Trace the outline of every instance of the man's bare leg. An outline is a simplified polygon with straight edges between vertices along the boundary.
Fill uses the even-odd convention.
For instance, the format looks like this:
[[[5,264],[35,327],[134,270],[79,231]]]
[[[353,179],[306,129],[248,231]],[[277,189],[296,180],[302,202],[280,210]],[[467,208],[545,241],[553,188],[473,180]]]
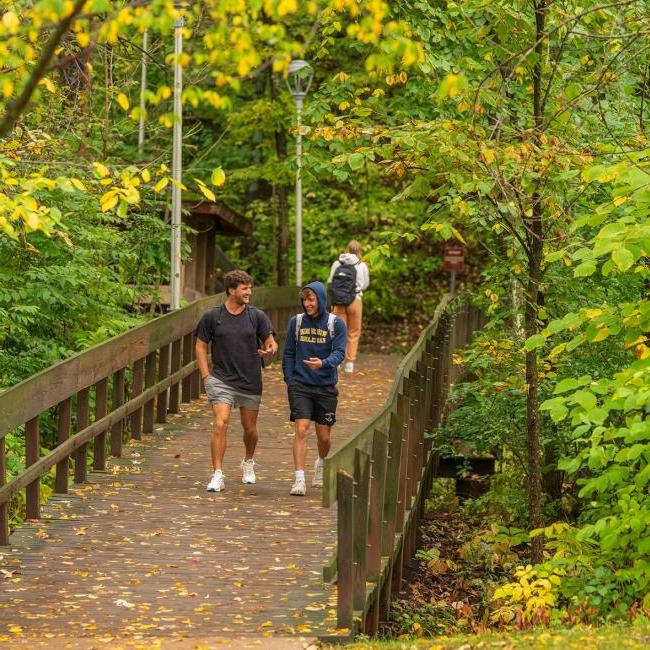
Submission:
[[[211,453],[213,470],[222,470],[223,462],[227,444],[226,439],[226,435],[229,424],[232,405],[222,403],[213,404],[213,411],[214,415],[211,439]]]
[[[257,420],[259,411],[246,408],[240,408],[240,417],[243,430],[243,440],[245,447],[245,460],[247,461],[253,459],[254,454],[259,437],[257,429]]]
[[[296,419],[295,424],[295,432],[293,448],[293,454],[295,467],[296,471],[304,471],[307,453],[307,439],[311,421],[307,419]]]
[[[329,453],[331,446],[331,426],[316,423],[315,426],[317,438],[318,455],[320,459],[324,459]]]

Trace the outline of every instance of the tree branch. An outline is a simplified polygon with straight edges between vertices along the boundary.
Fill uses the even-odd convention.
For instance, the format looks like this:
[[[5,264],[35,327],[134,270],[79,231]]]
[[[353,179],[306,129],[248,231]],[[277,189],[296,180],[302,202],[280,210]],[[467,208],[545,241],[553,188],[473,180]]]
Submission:
[[[18,97],[7,104],[3,115],[0,121],[0,138],[6,137],[13,129],[17,120],[26,108],[39,82],[45,75],[51,60],[63,36],[69,29],[72,23],[83,7],[85,0],[75,0],[71,13],[60,22],[55,30],[50,36],[32,73],[27,83]]]

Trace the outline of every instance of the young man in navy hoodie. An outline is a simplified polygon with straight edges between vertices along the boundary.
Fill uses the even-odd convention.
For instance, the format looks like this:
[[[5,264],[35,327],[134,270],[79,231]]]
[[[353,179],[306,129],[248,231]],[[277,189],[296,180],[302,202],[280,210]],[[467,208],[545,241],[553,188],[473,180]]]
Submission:
[[[295,468],[295,479],[289,494],[303,497],[306,493],[305,466],[307,451],[307,439],[311,421],[314,421],[317,436],[318,454],[312,486],[323,487],[323,460],[329,452],[331,428],[335,422],[338,392],[336,385],[338,379],[337,368],[345,358],[346,328],[344,321],[326,310],[326,291],[322,282],[311,282],[302,289],[300,296],[304,312],[293,317],[289,323],[283,358],[284,379],[287,385],[291,415],[290,419],[295,422],[295,435],[293,449]]]

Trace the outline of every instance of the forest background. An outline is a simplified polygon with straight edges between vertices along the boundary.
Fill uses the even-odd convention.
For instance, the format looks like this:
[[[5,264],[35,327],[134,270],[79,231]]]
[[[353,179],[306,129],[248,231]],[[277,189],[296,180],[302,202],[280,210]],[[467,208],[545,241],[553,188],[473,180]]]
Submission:
[[[647,255],[650,250],[647,129],[650,15],[648,2],[428,1],[236,2],[199,2],[185,9],[184,184],[188,191],[224,201],[254,221],[255,233],[251,239],[220,242],[234,261],[252,272],[258,284],[287,284],[292,276],[293,101],[283,85],[288,63],[296,55],[311,61],[316,76],[304,111],[305,278],[323,277],[349,238],[358,238],[369,252],[373,289],[367,295],[365,323],[387,323],[394,334],[430,318],[444,285],[439,263],[442,240],[464,242],[475,275],[465,288],[489,318],[483,333],[463,356],[472,380],[458,387],[442,447],[497,453],[503,470],[476,507],[494,524],[481,540],[488,554],[514,548],[525,567],[502,567],[471,619],[499,626],[630,617],[650,610],[649,391]],[[181,10],[169,2],[10,2],[0,20],[0,390],[54,362],[156,315],[137,309],[142,295],[169,276],[169,231],[172,27]],[[138,151],[137,130],[142,32],[151,34],[146,144]],[[22,431],[9,436],[10,472],[20,471]]]

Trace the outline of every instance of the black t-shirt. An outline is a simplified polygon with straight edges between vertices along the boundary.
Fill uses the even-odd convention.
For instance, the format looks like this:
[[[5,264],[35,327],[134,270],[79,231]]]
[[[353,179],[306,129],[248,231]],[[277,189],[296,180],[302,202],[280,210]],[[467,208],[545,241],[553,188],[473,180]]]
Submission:
[[[262,390],[261,360],[257,353],[259,339],[264,342],[269,335],[274,333],[272,324],[264,312],[248,305],[239,315],[232,315],[223,304],[205,313],[193,334],[203,342],[212,344],[212,374],[233,389],[247,394],[260,395]]]

